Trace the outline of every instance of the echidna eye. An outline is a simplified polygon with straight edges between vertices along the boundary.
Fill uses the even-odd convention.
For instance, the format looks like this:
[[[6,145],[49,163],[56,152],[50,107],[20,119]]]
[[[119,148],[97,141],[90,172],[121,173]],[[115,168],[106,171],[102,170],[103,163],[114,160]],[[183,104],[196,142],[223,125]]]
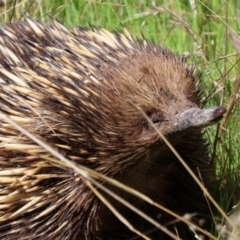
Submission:
[[[160,123],[165,121],[162,112],[158,111],[154,110],[156,111],[151,111],[147,113],[148,116],[154,124]]]

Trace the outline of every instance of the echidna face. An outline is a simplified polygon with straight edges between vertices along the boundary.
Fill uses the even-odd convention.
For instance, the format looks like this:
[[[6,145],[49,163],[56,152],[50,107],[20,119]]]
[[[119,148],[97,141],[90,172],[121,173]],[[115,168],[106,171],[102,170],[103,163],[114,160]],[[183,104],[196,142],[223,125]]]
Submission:
[[[108,109],[114,109],[111,115],[120,114],[116,118],[121,126],[120,129],[124,131],[128,130],[122,134],[130,139],[132,135],[135,142],[147,143],[143,140],[147,140],[149,144],[157,140],[148,121],[141,111],[145,113],[165,137],[166,136],[186,130],[188,131],[195,128],[201,128],[212,124],[221,118],[226,109],[217,107],[206,110],[200,110],[199,91],[198,86],[199,80],[193,76],[192,70],[176,57],[170,53],[160,48],[153,47],[148,49],[143,48],[143,46],[136,46],[135,52],[115,64],[110,65],[106,64],[102,71],[104,77],[108,83],[106,91],[111,92],[109,95],[113,94]]]

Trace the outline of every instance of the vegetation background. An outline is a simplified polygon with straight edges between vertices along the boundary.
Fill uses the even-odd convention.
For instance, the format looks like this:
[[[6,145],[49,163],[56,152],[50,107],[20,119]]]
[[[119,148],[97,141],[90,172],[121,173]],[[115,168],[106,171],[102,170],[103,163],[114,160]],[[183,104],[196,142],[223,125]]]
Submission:
[[[0,22],[3,23],[24,20],[23,13],[40,21],[51,22],[51,17],[57,19],[69,28],[74,25],[88,27],[92,25],[101,26],[109,30],[121,30],[121,25],[124,25],[135,38],[141,38],[143,34],[146,39],[169,49],[180,56],[188,57],[188,63],[195,66],[197,70],[201,72],[202,78],[203,105],[213,106],[222,104],[228,110],[225,118],[221,123],[206,130],[206,136],[211,142],[210,149],[213,162],[215,166],[217,179],[220,183],[219,187],[215,192],[214,198],[227,213],[231,212],[233,207],[239,203],[240,197],[240,179],[239,175],[240,145],[240,115],[239,96],[240,82],[239,73],[240,67],[239,60],[229,38],[229,31],[238,32],[240,28],[240,0],[216,0],[212,1],[204,0],[134,0],[62,0],[0,0]],[[216,225],[224,226],[220,215],[216,215]],[[213,231],[217,237],[219,233],[214,227]],[[237,236],[237,232],[232,231]]]

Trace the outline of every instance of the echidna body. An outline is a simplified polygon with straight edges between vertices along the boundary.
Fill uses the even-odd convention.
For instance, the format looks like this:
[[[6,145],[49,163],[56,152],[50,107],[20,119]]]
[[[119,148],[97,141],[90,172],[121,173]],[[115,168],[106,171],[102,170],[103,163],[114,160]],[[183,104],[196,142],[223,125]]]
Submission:
[[[0,28],[0,110],[25,129],[54,148],[64,156],[74,162],[85,166],[134,188],[152,199],[180,215],[193,214],[196,221],[203,218],[209,218],[209,209],[202,191],[172,152],[156,132],[141,111],[145,113],[181,156],[196,175],[209,187],[211,170],[206,143],[203,139],[201,128],[218,120],[224,112],[224,108],[214,108],[201,111],[200,106],[198,79],[193,76],[193,71],[181,60],[170,52],[145,41],[137,42],[129,34],[111,33],[101,28],[90,30],[76,28],[71,32],[55,21],[47,26],[27,18],[26,22],[4,25]],[[0,237],[7,240],[24,239],[129,239],[135,235],[99,200],[82,179],[74,170],[55,158],[48,152],[4,120],[0,120],[0,189]],[[104,184],[110,189],[163,225],[182,239],[194,239],[193,234],[187,225],[176,221],[165,213],[141,200],[114,187]],[[104,197],[138,230],[153,239],[168,239],[164,233],[104,193]]]

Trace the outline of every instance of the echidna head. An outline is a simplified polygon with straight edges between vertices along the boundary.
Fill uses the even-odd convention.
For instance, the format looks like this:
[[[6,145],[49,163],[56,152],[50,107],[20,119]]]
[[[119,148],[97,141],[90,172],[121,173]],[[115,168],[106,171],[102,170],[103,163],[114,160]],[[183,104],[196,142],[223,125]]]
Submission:
[[[141,49],[136,48],[134,53],[127,58],[122,60],[116,64],[105,65],[102,71],[105,86],[101,90],[101,98],[99,101],[106,105],[99,112],[99,117],[105,111],[112,111],[102,126],[104,128],[109,125],[111,130],[115,129],[115,135],[122,135],[127,144],[150,145],[159,140],[156,133],[150,125],[148,120],[139,109],[141,109],[151,120],[164,136],[168,136],[181,131],[197,128],[201,128],[212,124],[221,118],[225,110],[220,107],[216,107],[205,110],[200,109],[199,91],[198,86],[199,79],[193,76],[193,70],[189,68],[175,56],[168,51],[153,47],[149,49]]]

